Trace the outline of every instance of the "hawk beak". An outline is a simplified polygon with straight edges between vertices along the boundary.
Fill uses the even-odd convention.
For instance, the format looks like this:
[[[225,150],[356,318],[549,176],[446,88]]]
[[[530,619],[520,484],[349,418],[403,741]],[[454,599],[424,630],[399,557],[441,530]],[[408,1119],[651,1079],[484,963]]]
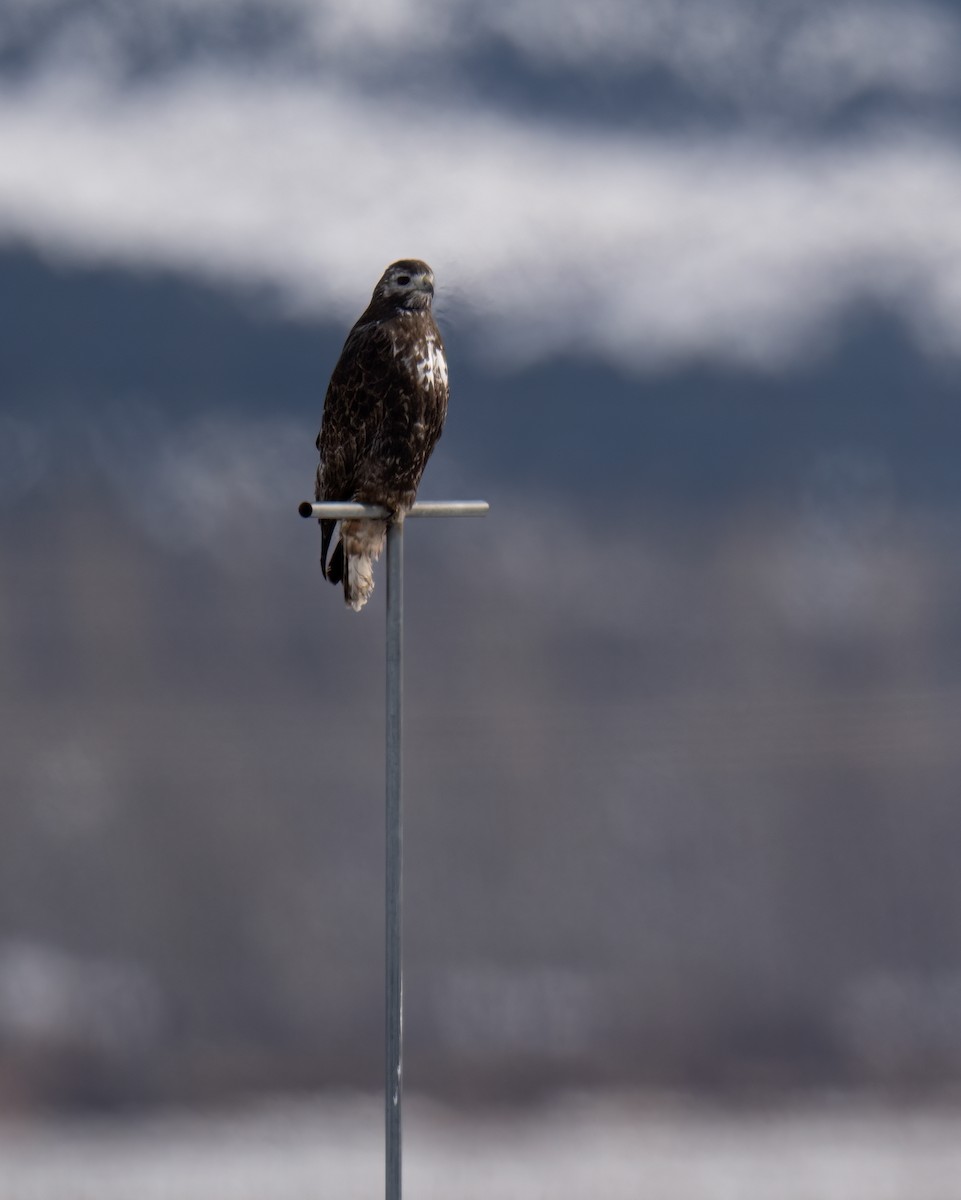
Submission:
[[[433,280],[429,277],[423,275],[421,282],[421,290],[432,296],[434,295],[434,287]]]

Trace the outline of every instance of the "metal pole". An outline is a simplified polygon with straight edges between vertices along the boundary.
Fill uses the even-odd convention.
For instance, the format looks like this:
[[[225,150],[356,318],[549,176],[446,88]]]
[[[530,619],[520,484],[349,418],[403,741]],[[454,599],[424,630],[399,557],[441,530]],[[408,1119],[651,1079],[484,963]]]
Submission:
[[[401,1127],[403,988],[402,957],[402,911],[403,843],[402,808],[402,664],[403,642],[403,521],[389,524],[387,534],[386,658],[386,1061],[385,1112],[386,1160],[386,1200],[402,1200],[402,1131]]]
[[[403,586],[403,520],[387,524],[386,667],[386,1056],[385,1121],[386,1200],[401,1200],[402,1186],[402,1031],[403,1019],[402,916],[403,833],[402,816],[402,714]],[[336,520],[364,517],[382,519],[392,515],[384,508],[352,502],[303,502],[297,507],[301,517]],[[485,516],[489,510],[487,501],[438,501],[414,503],[407,517],[442,517]]]

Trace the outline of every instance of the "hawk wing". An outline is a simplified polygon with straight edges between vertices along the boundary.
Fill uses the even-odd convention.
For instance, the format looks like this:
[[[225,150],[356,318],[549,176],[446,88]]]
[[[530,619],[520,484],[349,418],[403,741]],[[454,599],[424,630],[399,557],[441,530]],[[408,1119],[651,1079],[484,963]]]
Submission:
[[[328,386],[317,447],[320,452],[315,497],[324,501],[343,500],[379,504],[395,510],[411,505],[429,456],[442,431],[448,400],[447,371],[442,340],[432,317],[427,313],[381,321],[360,321],[350,332]],[[322,567],[327,578],[336,583],[343,577],[342,547],[339,543],[328,569],[326,561],[336,522],[322,521]]]
[[[325,397],[321,427],[316,443],[320,456],[316,479],[315,498],[319,501],[354,500],[357,465],[366,456],[371,438],[379,423],[389,375],[389,341],[378,335],[377,322],[364,325],[359,323],[351,330],[331,377]],[[321,520],[322,542],[321,565],[325,577],[336,583],[341,581],[343,573],[343,556],[340,552],[327,567],[328,550],[337,522]]]

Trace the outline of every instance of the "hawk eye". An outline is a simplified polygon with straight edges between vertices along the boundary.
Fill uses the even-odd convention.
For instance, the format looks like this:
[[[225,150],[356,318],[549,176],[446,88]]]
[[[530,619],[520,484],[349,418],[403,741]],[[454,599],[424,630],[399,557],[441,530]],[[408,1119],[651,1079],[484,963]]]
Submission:
[[[406,285],[410,283],[410,276],[405,274],[397,276],[397,283],[401,285]]]

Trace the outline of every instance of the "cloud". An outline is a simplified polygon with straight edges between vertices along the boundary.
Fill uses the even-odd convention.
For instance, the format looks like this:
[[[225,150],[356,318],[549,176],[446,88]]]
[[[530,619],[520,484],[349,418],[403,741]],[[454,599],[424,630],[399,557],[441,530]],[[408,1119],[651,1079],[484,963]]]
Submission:
[[[475,353],[510,364],[573,351],[640,369],[699,357],[774,369],[820,349],[850,308],[867,301],[897,312],[926,346],[961,351],[961,233],[955,215],[961,160],[955,138],[906,122],[856,138],[829,138],[748,122],[740,129],[675,137],[485,107],[451,91],[432,67],[446,55],[455,65],[492,37],[507,40],[522,56],[574,63],[585,70],[664,64],[699,87],[752,97],[789,96],[814,106],[835,104],[870,86],[934,92],[958,88],[959,24],[947,10],[933,5],[791,4],[765,6],[750,0],[632,3],[610,0],[589,10],[570,2],[475,6],[426,0],[358,7],[343,0],[286,0],[259,41],[307,65],[303,71],[239,71],[225,47],[240,45],[239,27],[260,11],[252,0],[162,0],[141,20],[83,1],[53,9],[44,0],[20,1],[0,22],[0,43],[32,13],[60,14],[42,65],[3,91],[0,109],[0,236],[80,260],[168,267],[223,281],[270,285],[290,308],[343,322],[353,317],[384,263],[407,253],[429,258],[441,283],[440,310]],[[170,70],[121,87],[119,59],[162,58],[187,27],[196,52],[172,56]],[[412,79],[387,96],[357,72],[375,73],[382,54]]]
[[[912,94],[957,95],[961,60],[961,26],[956,13],[935,4],[808,0],[773,5],[762,0],[676,0],[602,0],[587,7],[578,0],[518,5],[505,2],[484,7],[482,20],[488,31],[497,32],[526,57],[544,62],[627,70],[660,69],[673,75],[693,91],[724,98],[742,108],[838,104],[865,90],[885,89]]]
[[[946,139],[895,133],[851,144],[773,143],[756,137],[676,141],[611,132],[602,135],[469,111],[437,111],[409,101],[389,107],[358,94],[304,85],[246,85],[230,76],[203,74],[174,86],[135,92],[119,107],[112,92],[52,84],[8,97],[0,112],[0,231],[6,236],[84,259],[169,266],[221,279],[272,283],[299,309],[347,320],[386,261],[413,252],[433,261],[454,318],[515,361],[574,349],[638,366],[697,355],[770,366],[805,352],[849,306],[867,298],[890,306],[927,337],[961,350],[961,234],[955,200],[961,192],[961,153]]]
[[[660,71],[694,94],[735,104],[740,110],[834,106],[865,90],[888,89],[895,93],[957,96],[961,81],[961,22],[955,9],[925,0],[780,0],[598,0],[587,6],[580,0],[493,0],[480,6],[468,0],[304,0],[155,0],[148,6],[105,5],[95,0],[10,0],[0,15],[0,50],[31,49],[34,64],[121,74],[175,69],[191,59],[222,66],[242,60],[247,68],[322,74],[328,80],[364,79],[424,89],[469,72],[475,59],[496,47],[509,47],[518,65],[579,73]]]
[[[795,97],[830,109],[870,90],[886,89],[909,96],[957,96],[961,80],[961,27],[955,14],[931,5],[879,5],[875,3],[853,3],[815,9],[785,41],[780,53],[777,76]]]

